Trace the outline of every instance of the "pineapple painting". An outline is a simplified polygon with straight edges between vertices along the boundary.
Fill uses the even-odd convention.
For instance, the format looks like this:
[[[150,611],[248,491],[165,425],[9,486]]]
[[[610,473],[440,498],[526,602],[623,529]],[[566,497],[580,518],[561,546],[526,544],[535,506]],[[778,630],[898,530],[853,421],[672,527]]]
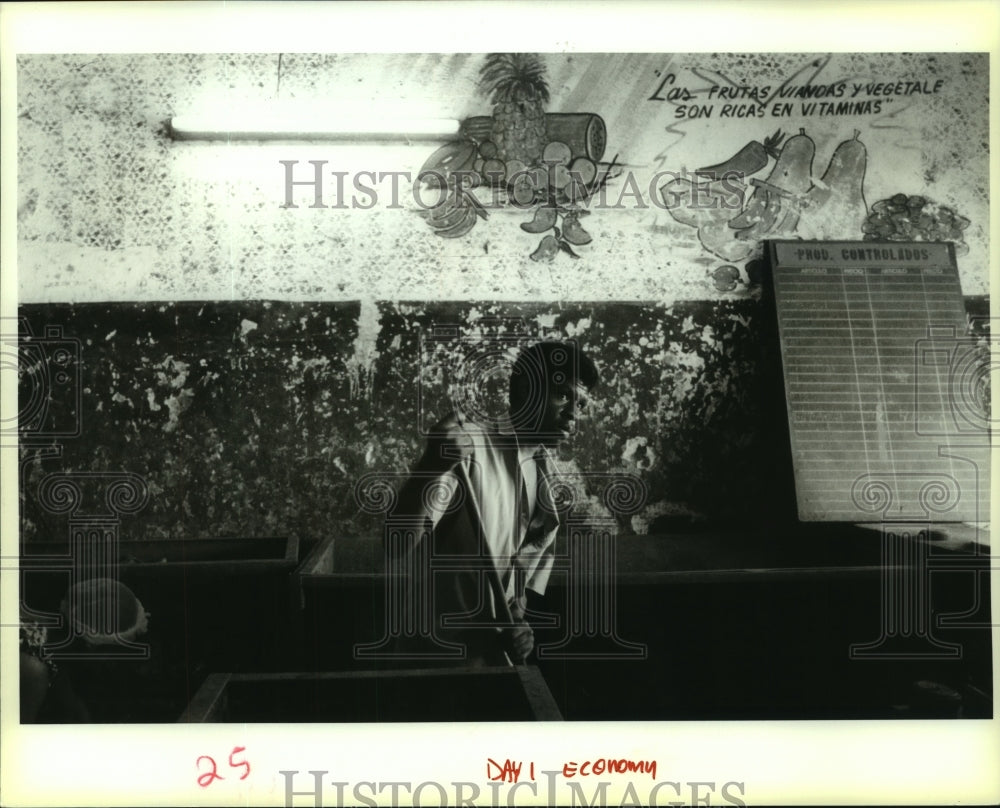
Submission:
[[[546,129],[545,106],[550,98],[544,65],[537,55],[520,53],[490,53],[480,71],[480,87],[493,105],[492,122],[490,137],[497,150],[496,158],[505,163],[515,160],[526,166],[539,164],[546,145]]]
[[[611,173],[617,165],[617,156],[609,163],[600,163],[608,139],[604,120],[596,113],[566,112],[546,113],[550,97],[545,65],[538,54],[514,53],[487,53],[479,71],[478,89],[492,104],[492,115],[471,116],[462,121],[458,138],[443,145],[427,159],[417,178],[446,191],[438,205],[421,213],[437,237],[462,238],[490,214],[476,194],[489,194],[489,201],[499,207],[514,206],[522,210],[534,209],[531,220],[521,223],[522,231],[543,237],[530,259],[548,262],[561,252],[580,259],[574,248],[591,243],[591,237],[579,221],[590,212],[579,205],[619,174]]]

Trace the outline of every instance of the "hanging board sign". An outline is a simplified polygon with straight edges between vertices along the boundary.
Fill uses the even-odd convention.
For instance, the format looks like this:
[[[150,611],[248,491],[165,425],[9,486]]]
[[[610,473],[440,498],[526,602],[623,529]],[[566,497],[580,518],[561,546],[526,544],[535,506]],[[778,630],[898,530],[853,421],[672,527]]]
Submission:
[[[966,318],[953,246],[947,243],[773,241],[768,244],[776,304],[799,518],[805,521],[877,522],[885,520],[978,521],[988,509],[988,455],[974,450],[986,443],[986,414],[982,412],[984,353],[974,339],[965,337]]]

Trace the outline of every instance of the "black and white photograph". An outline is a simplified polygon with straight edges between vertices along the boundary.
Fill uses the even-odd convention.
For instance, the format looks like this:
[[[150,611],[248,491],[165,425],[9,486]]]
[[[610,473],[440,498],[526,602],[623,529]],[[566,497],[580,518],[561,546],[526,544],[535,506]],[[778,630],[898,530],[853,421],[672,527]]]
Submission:
[[[745,20],[789,5],[708,3],[726,34],[685,49],[676,31],[658,48],[629,30],[670,19],[670,5],[624,4],[619,20],[584,3],[558,3],[491,37],[502,4],[392,4],[119,4],[124,41],[98,47],[59,24],[51,47],[37,31],[52,17],[4,4],[3,257],[3,708],[5,804],[531,805],[864,804],[1000,800],[995,716],[996,566],[991,550],[992,341],[991,76],[996,83],[996,33],[957,46],[925,21],[912,47],[873,36],[898,4],[884,3],[858,49],[812,32],[800,45]],[[37,779],[93,740],[95,753],[140,755],[113,775],[92,764],[71,784]],[[254,18],[266,29],[244,45],[210,27]],[[564,17],[573,36],[587,19],[605,28],[606,47],[549,30]],[[377,45],[373,28],[421,19],[427,28]],[[123,32],[163,22],[165,34],[132,45]],[[996,5],[958,2],[976,20],[997,20]],[[332,33],[306,32],[298,45],[284,27],[312,20]],[[782,768],[809,770],[809,782],[783,783]],[[828,767],[841,768],[842,785],[820,784]]]

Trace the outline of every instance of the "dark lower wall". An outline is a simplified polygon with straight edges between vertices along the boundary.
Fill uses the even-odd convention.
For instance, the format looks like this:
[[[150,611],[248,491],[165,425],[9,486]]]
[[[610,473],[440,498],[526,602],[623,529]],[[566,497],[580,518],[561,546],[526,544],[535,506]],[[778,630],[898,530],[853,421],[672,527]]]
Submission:
[[[66,539],[67,517],[42,506],[38,485],[50,472],[131,472],[145,478],[149,504],[121,522],[122,539],[217,536],[294,535],[302,539],[380,533],[380,517],[361,508],[353,493],[356,482],[367,473],[403,474],[421,448],[421,430],[449,408],[449,396],[462,389],[463,406],[489,413],[501,407],[502,367],[523,340],[544,336],[574,339],[599,362],[603,379],[590,416],[563,454],[565,471],[638,474],[648,488],[645,505],[618,525],[623,532],[658,530],[692,517],[748,524],[765,522],[794,509],[790,469],[783,440],[784,409],[765,307],[751,298],[739,301],[698,301],[661,305],[649,303],[309,303],[269,302],[54,304],[23,305],[21,328],[37,337],[21,359],[32,370],[21,374],[22,445],[21,500],[24,540]],[[54,349],[62,344],[80,356],[61,383],[52,372]],[[970,313],[986,313],[985,299],[969,298]],[[594,515],[605,515],[596,497],[591,497]],[[58,436],[76,426],[78,436]],[[49,376],[36,372],[47,362]]]

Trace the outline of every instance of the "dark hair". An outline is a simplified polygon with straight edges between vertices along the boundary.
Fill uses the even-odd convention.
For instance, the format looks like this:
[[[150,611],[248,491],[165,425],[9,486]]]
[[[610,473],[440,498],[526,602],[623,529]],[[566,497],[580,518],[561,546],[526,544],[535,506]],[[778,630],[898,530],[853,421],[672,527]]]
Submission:
[[[532,397],[532,391],[537,391],[540,395],[552,384],[560,384],[567,382],[581,384],[591,391],[598,383],[599,375],[596,365],[574,342],[543,341],[526,347],[520,351],[512,367],[509,385],[509,398],[512,406]]]

